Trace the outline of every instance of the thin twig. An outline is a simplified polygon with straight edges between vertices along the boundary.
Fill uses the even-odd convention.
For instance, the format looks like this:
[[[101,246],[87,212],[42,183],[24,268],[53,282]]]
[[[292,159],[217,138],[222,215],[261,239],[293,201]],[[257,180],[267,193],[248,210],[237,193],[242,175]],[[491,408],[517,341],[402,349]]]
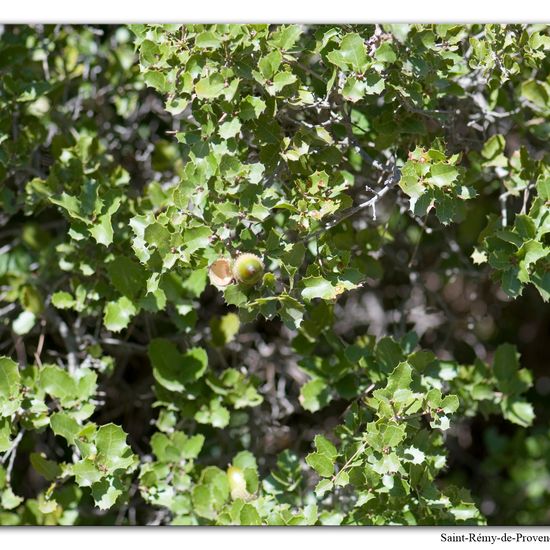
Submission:
[[[504,192],[499,196],[499,200],[501,204],[502,227],[506,227],[508,222],[507,213],[506,201],[508,196],[510,195],[510,192]]]
[[[347,469],[348,467],[353,461],[357,456],[359,454],[364,451],[365,448],[367,444],[367,442],[363,442],[356,451],[338,472],[338,473],[333,476],[331,480],[332,482],[336,482],[336,481],[341,473]]]
[[[376,192],[374,196],[354,207],[350,208],[342,213],[339,217],[327,223],[321,228],[303,238],[303,239],[298,242],[307,242],[317,237],[324,232],[328,231],[365,208],[372,208],[372,216],[373,220],[376,220],[376,205],[379,200],[390,191],[399,180],[400,178],[400,170],[395,166],[393,173],[385,182],[383,187]]]
[[[521,214],[526,214],[527,212],[527,206],[529,198],[530,190],[532,186],[532,184],[528,184],[530,185],[527,185],[524,191],[522,207],[520,213]]]
[[[68,369],[71,374],[77,370],[78,366],[78,346],[74,335],[70,330],[68,326],[62,318],[53,309],[49,308],[46,314],[49,319],[53,322],[54,326],[58,326],[58,331],[64,342],[67,350],[67,363]]]
[[[11,477],[11,473],[13,468],[15,457],[17,453],[17,448],[26,430],[22,429],[21,430],[14,439],[10,448],[4,455],[2,459],[2,463],[3,465],[9,456],[9,462],[6,471],[6,478],[9,484]]]

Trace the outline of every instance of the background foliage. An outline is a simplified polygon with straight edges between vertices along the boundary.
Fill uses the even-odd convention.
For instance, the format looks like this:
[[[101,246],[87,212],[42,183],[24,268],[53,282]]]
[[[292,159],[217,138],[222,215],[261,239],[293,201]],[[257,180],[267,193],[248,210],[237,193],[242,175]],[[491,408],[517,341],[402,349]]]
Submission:
[[[548,524],[550,506],[549,411],[550,181],[547,145],[550,132],[550,36],[545,25],[228,25],[44,26],[4,26],[0,38],[0,523],[53,525],[266,524]],[[208,267],[219,258],[233,259],[242,252],[260,256],[266,269],[260,284],[211,285]]]

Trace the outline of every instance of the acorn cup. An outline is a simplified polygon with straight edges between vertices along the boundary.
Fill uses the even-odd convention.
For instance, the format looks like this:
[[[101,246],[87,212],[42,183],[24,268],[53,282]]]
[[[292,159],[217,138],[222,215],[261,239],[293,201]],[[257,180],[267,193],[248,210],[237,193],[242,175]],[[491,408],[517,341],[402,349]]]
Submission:
[[[234,277],[239,283],[252,286],[259,282],[262,278],[264,271],[264,265],[261,259],[256,255],[249,253],[245,253],[238,256],[234,261],[232,271]]]
[[[233,280],[232,265],[230,260],[226,258],[219,258],[210,265],[209,270],[209,277],[212,284],[219,288],[224,288],[230,284],[231,284]]]

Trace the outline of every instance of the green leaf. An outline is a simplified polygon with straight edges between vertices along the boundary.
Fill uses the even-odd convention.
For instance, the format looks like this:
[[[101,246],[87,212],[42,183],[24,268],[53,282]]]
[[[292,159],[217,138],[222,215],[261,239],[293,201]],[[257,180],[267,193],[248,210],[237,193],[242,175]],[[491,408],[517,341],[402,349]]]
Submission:
[[[184,354],[180,353],[175,344],[168,340],[159,338],[151,341],[148,352],[150,358],[153,365],[153,374],[157,382],[170,391],[183,391],[186,384],[194,381],[200,378],[206,370],[208,363],[207,355],[204,349],[200,348],[192,348]]]
[[[518,251],[518,255],[521,259],[519,263],[518,279],[523,283],[529,282],[530,278],[530,267],[542,258],[550,257],[550,248],[535,240],[527,240]]]
[[[417,448],[412,446],[404,450],[405,457],[411,457],[405,459],[415,464],[422,464],[424,461],[426,456],[424,452]]]
[[[350,75],[346,80],[344,85],[342,89],[342,94],[345,100],[355,103],[362,99],[365,95],[365,84],[362,80],[358,80],[358,79]]]
[[[439,163],[433,165],[430,170],[430,177],[429,181],[433,184],[439,187],[449,186],[453,184],[457,178],[459,173],[458,168],[447,164]]]
[[[529,80],[521,84],[521,97],[533,103],[537,107],[546,111],[549,107],[549,97],[547,92],[542,83],[535,80]]]
[[[490,138],[485,143],[481,151],[482,156],[486,159],[492,161],[498,158],[504,152],[505,148],[505,139],[503,135],[499,134],[495,134]]]
[[[193,489],[192,494],[193,510],[200,516],[209,519],[215,519],[218,511],[227,500],[229,496],[229,485],[226,473],[218,468],[210,466],[203,469],[199,482]]]
[[[144,231],[144,238],[147,243],[158,249],[163,256],[170,250],[171,244],[171,233],[166,227],[159,223],[153,223],[147,226]]]
[[[317,484],[315,488],[315,494],[316,494],[318,498],[322,498],[328,491],[332,490],[332,489],[334,485],[333,481],[331,479],[323,478]]]
[[[106,510],[114,506],[118,498],[122,495],[125,488],[119,479],[111,477],[94,483],[91,487],[92,496],[97,507],[101,510]]]
[[[158,91],[162,93],[168,91],[167,86],[166,77],[161,71],[150,70],[145,73],[144,78],[147,85],[154,88]]]
[[[10,448],[12,444],[11,433],[11,424],[7,418],[0,418],[0,453],[4,453]]]
[[[195,86],[195,91],[199,99],[214,99],[222,94],[225,86],[223,77],[219,73],[215,73],[207,77],[200,79]]]
[[[269,42],[278,48],[282,50],[287,50],[293,47],[299,38],[302,33],[302,28],[298,25],[281,25],[271,36]]]
[[[366,63],[367,59],[364,41],[359,34],[353,33],[345,35],[340,44],[340,48],[328,54],[328,60],[344,69],[349,66],[356,71],[362,72]]]
[[[205,441],[205,437],[201,434],[196,434],[186,440],[183,444],[181,448],[182,452],[182,457],[188,459],[194,459],[199,455]]]
[[[228,305],[241,306],[245,304],[248,300],[247,296],[240,285],[232,284],[227,287],[224,291],[224,299]]]
[[[120,426],[111,423],[101,426],[97,431],[95,441],[98,454],[98,461],[109,470],[111,473],[118,469],[127,469],[133,464],[134,458],[130,448],[126,442],[127,435]]]
[[[388,424],[385,428],[382,435],[382,445],[385,447],[394,447],[398,445],[405,437],[405,426],[397,426],[392,424]]]
[[[335,299],[339,293],[332,283],[322,277],[308,277],[302,280],[302,284],[304,288],[302,291],[302,296],[305,300],[310,301],[316,298],[321,298],[327,300]]]
[[[388,63],[392,63],[396,61],[397,56],[391,44],[387,42],[383,42],[377,49],[374,55],[376,60]]]
[[[275,73],[278,69],[281,64],[282,60],[282,56],[280,52],[275,50],[260,59],[258,63],[258,67],[263,76],[267,80],[272,79]]]
[[[265,111],[266,107],[265,101],[258,97],[252,96],[247,96],[241,101],[240,108],[239,116],[242,121],[247,121],[256,119]]]
[[[224,139],[229,139],[234,137],[238,135],[241,130],[241,122],[236,117],[220,125],[218,132],[220,136]]]
[[[375,354],[376,359],[383,367],[384,371],[389,372],[397,367],[397,366],[404,358],[401,348],[395,341],[388,337],[383,337],[376,343]]]
[[[455,413],[458,409],[460,404],[457,395],[447,395],[441,402],[440,406],[446,414]]]
[[[519,367],[518,355],[515,346],[508,344],[502,344],[495,350],[493,369],[495,376],[497,379],[499,387],[504,391],[508,390],[510,381],[515,378]]]
[[[325,455],[317,452],[315,453],[311,453],[306,457],[306,461],[308,465],[312,468],[322,477],[331,477],[334,473],[334,465],[332,460]]]
[[[340,512],[325,510],[319,516],[319,520],[322,525],[331,526],[335,526],[340,525],[344,519],[345,515]]]
[[[209,48],[215,49],[220,46],[221,42],[219,37],[215,33],[211,31],[204,31],[196,36],[195,41],[195,45],[200,48],[211,49]]]
[[[23,502],[23,498],[13,493],[13,492],[10,486],[2,492],[0,502],[2,508],[6,510],[11,510],[16,508]]]
[[[411,210],[414,211],[415,205],[418,200],[427,190],[420,180],[418,176],[414,175],[402,175],[399,181],[399,185],[403,192],[407,194],[411,198],[410,205]]]
[[[185,244],[186,250],[188,253],[192,253],[200,249],[207,248],[210,243],[210,239],[212,232],[210,228],[206,226],[199,226],[197,227],[193,227],[185,230],[183,240]]]
[[[250,526],[257,526],[262,525],[261,519],[256,509],[252,505],[247,503],[243,505],[240,514],[240,521],[241,525]]]
[[[62,405],[70,404],[74,400],[78,398],[78,394],[76,382],[66,371],[54,365],[47,365],[42,368],[40,372],[40,385],[42,389],[52,396],[58,398]]]
[[[389,392],[394,393],[399,390],[405,389],[409,389],[412,382],[412,369],[410,365],[406,362],[402,362],[394,369],[388,378],[388,382],[386,388]]]
[[[336,447],[327,439],[321,435],[316,435],[314,439],[314,443],[318,453],[326,456],[329,460],[334,461],[338,454]]]
[[[533,406],[524,400],[514,397],[506,397],[502,403],[502,409],[504,417],[515,424],[525,427],[531,426],[535,417]]]
[[[62,291],[58,291],[53,294],[51,299],[53,306],[59,309],[70,309],[75,306],[76,302],[72,296],[68,292]]]
[[[273,79],[273,85],[269,87],[270,93],[275,92],[275,93],[280,92],[284,88],[292,84],[297,81],[297,77],[291,72],[287,70],[276,73]]]
[[[54,434],[64,437],[69,443],[74,444],[76,436],[82,427],[78,423],[73,417],[66,413],[55,412],[50,416],[50,425]]]
[[[119,293],[131,299],[137,297],[144,289],[147,276],[142,267],[136,262],[125,256],[117,255],[114,260],[107,265],[107,272],[114,287]]]
[[[96,466],[95,462],[88,458],[86,458],[72,465],[70,470],[75,477],[76,483],[81,487],[90,487],[95,483],[101,480],[104,475]]]
[[[118,209],[122,200],[118,197],[113,199],[113,201],[109,206],[104,214],[100,215],[90,230],[90,233],[97,243],[108,247],[113,241],[114,234],[111,221],[112,216]]]
[[[229,410],[220,404],[219,400],[213,398],[209,403],[202,406],[201,407],[194,417],[199,423],[211,425],[218,428],[224,428],[229,424],[230,418]]]
[[[252,469],[257,470],[257,465],[256,460],[254,456],[251,452],[247,451],[240,451],[233,459],[232,464],[235,466],[244,470],[248,469]]]
[[[42,476],[48,481],[52,481],[61,475],[62,470],[58,463],[54,461],[48,460],[43,453],[30,453],[30,461],[34,469]]]
[[[325,381],[320,379],[314,379],[303,385],[300,391],[300,396],[299,398],[300,402],[305,409],[311,412],[315,412],[326,406],[331,401],[331,392]]]
[[[368,73],[365,78],[365,93],[368,95],[379,95],[384,91],[385,87],[385,81],[383,77],[375,73]]]
[[[210,322],[210,326],[212,334],[212,341],[217,346],[223,346],[232,341],[237,333],[238,334],[240,327],[240,320],[238,315],[234,313],[229,313],[219,318],[213,317]]]
[[[24,335],[30,332],[34,326],[36,322],[36,316],[33,312],[29,311],[22,311],[18,316],[12,323],[12,328],[15,333],[19,335]]]
[[[7,400],[15,399],[18,395],[20,390],[20,375],[18,365],[12,360],[6,357],[0,357],[0,398]]]
[[[132,318],[138,311],[136,307],[131,300],[124,296],[115,301],[108,303],[105,309],[103,321],[106,328],[114,332],[118,332],[127,327]]]

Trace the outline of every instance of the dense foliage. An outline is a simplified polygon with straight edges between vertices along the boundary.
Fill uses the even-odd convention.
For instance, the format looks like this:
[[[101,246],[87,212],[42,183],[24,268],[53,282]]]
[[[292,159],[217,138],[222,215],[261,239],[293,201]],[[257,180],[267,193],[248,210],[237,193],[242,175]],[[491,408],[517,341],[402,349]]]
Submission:
[[[4,26],[0,43],[0,524],[150,524],[249,525],[526,524],[550,522],[549,359],[547,340],[550,324],[550,155],[550,35],[545,25],[142,25],[114,27]]]

